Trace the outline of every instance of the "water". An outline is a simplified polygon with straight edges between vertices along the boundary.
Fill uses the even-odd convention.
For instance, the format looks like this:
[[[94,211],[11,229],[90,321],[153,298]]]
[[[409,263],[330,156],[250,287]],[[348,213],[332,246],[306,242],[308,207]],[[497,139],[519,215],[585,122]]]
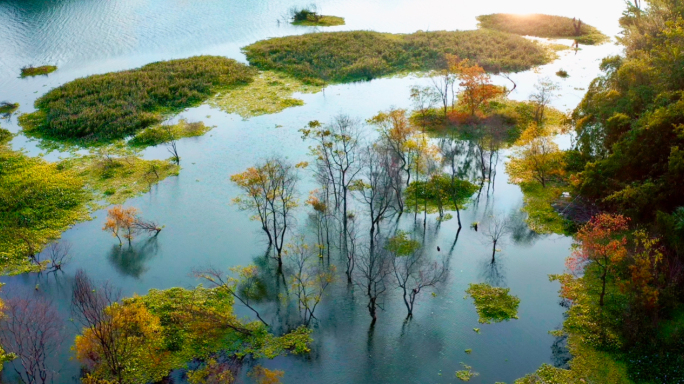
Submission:
[[[463,229],[451,254],[449,279],[433,297],[427,292],[419,299],[413,321],[404,323],[405,309],[395,291],[387,297],[374,332],[369,333],[369,318],[362,295],[341,283],[334,286],[321,306],[312,355],[306,358],[285,357],[262,363],[268,367],[286,370],[285,383],[452,383],[462,361],[481,374],[472,383],[510,382],[553,360],[552,347],[555,339],[546,332],[561,325],[563,308],[558,305],[557,284],[548,281],[547,275],[562,272],[572,239],[559,236],[531,236],[507,239],[498,254],[497,271],[487,267],[491,249],[482,235],[467,227],[493,212],[512,214],[523,206],[520,188],[507,182],[504,167],[507,151],[501,151],[494,191],[462,213]],[[105,211],[94,212],[92,221],[81,223],[64,233],[63,238],[73,243],[73,259],[63,275],[38,278],[34,276],[4,277],[4,293],[32,288],[37,284],[67,315],[70,283],[76,268],[84,268],[95,280],[112,280],[127,295],[146,293],[149,288],[191,287],[199,283],[188,275],[193,268],[210,264],[222,268],[249,264],[267,249],[258,225],[229,203],[238,192],[228,178],[271,154],[283,154],[294,162],[309,160],[307,145],[296,131],[312,119],[327,121],[340,112],[364,119],[392,106],[409,108],[408,91],[412,84],[428,84],[425,78],[405,77],[327,87],[324,93],[299,96],[306,105],[246,121],[205,105],[183,113],[179,116],[217,126],[203,137],[180,140],[179,147],[183,169],[178,177],[169,178],[153,187],[151,192],[125,203],[140,208],[144,216],[167,226],[154,242],[136,241],[133,252],[121,253],[117,241],[102,231]],[[15,1],[1,0],[0,5],[0,99],[21,103],[21,112],[31,112],[33,101],[51,88],[86,75],[136,67],[153,61],[204,54],[222,55],[244,61],[239,48],[263,38],[309,32],[310,28],[295,27],[276,21],[296,2],[280,1],[207,0]],[[578,16],[610,35],[616,35],[623,2],[618,0],[598,2],[583,0],[568,4],[538,0],[519,4],[503,1],[340,1],[318,1],[322,13],[346,17],[347,24],[330,30],[368,29],[400,33],[428,30],[476,28],[475,15],[498,12],[534,12]],[[512,97],[526,100],[539,76],[551,76],[562,67],[570,73],[553,105],[563,110],[575,107],[591,80],[597,75],[600,58],[619,52],[618,46],[606,45],[561,54],[561,59],[537,70],[514,75],[518,88]],[[520,298],[519,320],[493,325],[479,325],[471,300],[462,298],[469,283],[495,279]],[[434,216],[429,216],[424,247],[450,253],[458,224],[453,219],[438,226]],[[62,383],[77,382],[78,368],[69,351],[75,327],[68,326],[69,337],[59,356]],[[20,66],[56,64],[60,69],[47,77],[18,79]],[[11,144],[35,156],[42,153],[36,142],[19,135]],[[303,199],[315,186],[304,172],[300,190]],[[164,148],[146,150],[145,158],[167,158]],[[268,321],[278,320],[271,304],[261,306]],[[20,131],[15,119],[0,124],[14,132]],[[411,230],[413,219],[405,216],[402,227]],[[299,213],[299,228],[305,228],[304,210]],[[45,156],[52,161],[65,154],[51,152]],[[571,138],[563,136],[559,143],[568,147]],[[244,308],[235,307],[240,314],[250,315]],[[482,328],[480,335],[472,331],[474,327]]]

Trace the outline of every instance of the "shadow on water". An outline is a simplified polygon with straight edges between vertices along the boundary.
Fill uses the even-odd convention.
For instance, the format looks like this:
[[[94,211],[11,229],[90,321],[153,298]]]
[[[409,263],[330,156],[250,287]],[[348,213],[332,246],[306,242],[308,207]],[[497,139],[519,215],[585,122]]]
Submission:
[[[138,279],[148,270],[146,264],[158,254],[159,248],[157,237],[152,237],[144,241],[130,245],[118,246],[120,245],[113,245],[108,253],[107,258],[116,271],[121,275],[128,276]]]

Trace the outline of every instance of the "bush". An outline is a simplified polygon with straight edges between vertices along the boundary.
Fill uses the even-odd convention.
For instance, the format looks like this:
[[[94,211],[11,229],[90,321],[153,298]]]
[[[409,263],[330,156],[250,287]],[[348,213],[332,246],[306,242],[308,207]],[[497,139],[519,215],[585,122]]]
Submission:
[[[582,23],[578,35],[574,25],[575,20],[565,17],[539,14],[527,15],[503,14],[491,14],[489,15],[482,15],[477,18],[480,23],[480,27],[522,35],[550,38],[567,38],[574,39],[583,44],[591,45],[603,43],[609,39],[595,27]]]
[[[274,70],[283,72],[307,81],[314,78],[331,82],[343,82],[362,81],[406,71],[428,71],[446,66],[445,55],[450,54],[470,59],[490,72],[521,71],[549,62],[546,48],[537,43],[518,36],[495,31],[478,30],[474,31],[458,31],[418,32],[406,35],[361,31],[317,33],[269,39],[257,42],[243,49],[250,64],[262,70]]]
[[[26,131],[45,137],[58,140],[97,141],[109,141],[126,137],[149,126],[160,123],[165,116],[199,104],[220,90],[232,85],[249,83],[257,71],[230,59],[213,56],[199,56],[191,58],[153,63],[137,69],[91,76],[75,80],[52,90],[37,100],[35,104],[38,111],[20,117],[20,122]]]

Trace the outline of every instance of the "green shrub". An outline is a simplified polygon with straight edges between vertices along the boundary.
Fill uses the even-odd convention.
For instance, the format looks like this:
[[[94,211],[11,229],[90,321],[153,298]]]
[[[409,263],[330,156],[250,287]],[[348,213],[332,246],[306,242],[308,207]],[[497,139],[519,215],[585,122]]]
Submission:
[[[10,115],[16,111],[19,107],[19,103],[12,103],[5,101],[4,102],[0,102],[0,114],[6,115]]]
[[[489,30],[459,31],[418,32],[406,35],[361,31],[317,33],[269,39],[257,42],[243,49],[250,64],[264,70],[274,70],[284,72],[303,80],[318,79],[331,82],[341,82],[362,81],[407,71],[429,71],[445,66],[445,55],[450,54],[473,60],[490,72],[526,70],[534,66],[547,63],[550,59],[546,49],[540,44],[515,35]]]
[[[158,145],[172,140],[176,140],[185,137],[191,137],[200,136],[209,131],[212,127],[208,127],[202,122],[190,122],[190,123],[183,119],[181,119],[177,124],[151,127],[139,132],[128,144],[135,147],[145,147]]]
[[[75,80],[52,90],[37,100],[35,104],[38,111],[20,117],[20,122],[26,131],[40,136],[58,140],[95,141],[107,141],[123,138],[149,126],[160,123],[165,116],[199,104],[222,89],[238,84],[243,84],[251,81],[256,71],[231,59],[213,56],[200,56],[191,58],[153,63],[137,69],[91,76]]]
[[[568,78],[569,76],[568,72],[562,69],[560,69],[560,70],[556,72],[556,75],[562,78]]]
[[[522,35],[550,38],[567,38],[574,39],[583,44],[591,45],[603,43],[609,39],[603,34],[595,27],[582,23],[580,27],[580,32],[578,35],[572,21],[575,20],[565,17],[539,14],[527,15],[503,14],[492,14],[488,15],[482,15],[477,18],[480,23],[480,27]]]

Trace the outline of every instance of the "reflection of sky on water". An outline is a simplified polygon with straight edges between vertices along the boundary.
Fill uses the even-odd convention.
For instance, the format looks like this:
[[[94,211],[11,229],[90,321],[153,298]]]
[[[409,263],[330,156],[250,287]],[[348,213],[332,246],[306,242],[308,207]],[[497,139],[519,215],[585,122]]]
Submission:
[[[266,365],[286,370],[286,382],[309,383],[454,382],[453,374],[462,360],[482,374],[472,382],[512,381],[546,362],[562,361],[562,350],[546,332],[561,324],[563,307],[558,306],[557,284],[549,282],[546,275],[561,272],[571,240],[558,236],[540,236],[529,231],[518,211],[523,203],[519,187],[507,183],[504,167],[509,151],[500,151],[495,188],[462,213],[463,229],[458,233],[456,219],[439,224],[431,214],[424,234],[422,223],[415,228],[411,215],[404,215],[399,227],[415,233],[431,252],[449,253],[451,269],[448,282],[437,290],[436,298],[427,293],[419,299],[413,321],[404,323],[405,309],[395,293],[386,298],[377,326],[371,332],[362,293],[341,283],[334,286],[316,316],[321,320],[314,333],[315,349],[308,358],[280,358]],[[126,295],[143,294],[150,288],[189,287],[198,283],[188,275],[194,267],[211,264],[221,269],[262,260],[266,247],[258,226],[229,202],[239,192],[227,179],[266,155],[283,154],[294,162],[308,160],[308,146],[296,131],[311,120],[327,121],[340,112],[364,119],[392,106],[409,108],[408,92],[410,85],[430,83],[426,78],[404,77],[332,86],[319,94],[298,96],[307,104],[273,115],[244,120],[203,105],[178,116],[218,126],[207,135],[179,141],[183,171],[153,187],[150,193],[126,202],[141,209],[143,216],[167,226],[156,239],[149,241],[143,238],[124,248],[102,230],[106,212],[95,212],[93,221],[78,224],[63,235],[73,244],[74,259],[62,275],[3,278],[8,288],[33,290],[38,283],[68,317],[69,287],[76,268],[83,268],[96,280],[112,279]],[[263,38],[309,31],[275,22],[292,3],[284,1],[171,0],[56,1],[5,1],[0,4],[0,39],[7,48],[0,56],[0,98],[20,102],[22,112],[30,111],[32,102],[49,88],[81,76],[134,67],[157,60],[215,53],[243,60],[239,47]],[[461,2],[441,0],[413,1],[328,1],[318,2],[323,12],[347,17],[347,25],[332,30],[367,29],[392,32],[475,28],[475,15],[497,12],[535,12],[577,16],[613,36],[617,31],[617,20],[623,7],[622,1],[579,1],[568,3],[541,1],[515,2],[501,1]],[[534,71],[512,75],[519,88],[510,97],[526,100],[539,77],[550,76],[563,86],[553,105],[563,110],[574,108],[597,73],[600,58],[620,51],[613,44],[560,53],[562,59]],[[472,303],[462,297],[469,283],[485,281],[508,288],[521,298],[519,320],[493,325],[479,325]],[[515,226],[491,264],[491,245],[469,226],[493,212],[510,214]],[[57,63],[61,69],[47,78],[17,79],[15,72],[24,64]],[[291,324],[292,310],[272,302],[261,304],[265,317]],[[65,382],[79,373],[66,344],[63,349]],[[41,152],[21,135],[12,142],[16,148],[25,147],[32,155]],[[165,148],[151,148],[144,153],[147,158],[167,158]],[[302,198],[316,185],[303,173]],[[554,75],[562,67],[572,76],[564,81]],[[0,124],[17,132],[15,119]],[[305,213],[299,212],[299,227],[305,226]],[[558,140],[563,147],[570,145],[569,136]],[[284,283],[271,279],[273,292]],[[496,77],[497,84],[508,85],[508,80]],[[247,309],[236,307],[241,315],[249,316]],[[473,333],[473,327],[482,327],[482,334]],[[472,347],[472,356],[462,352]],[[55,160],[57,152],[45,157]]]

